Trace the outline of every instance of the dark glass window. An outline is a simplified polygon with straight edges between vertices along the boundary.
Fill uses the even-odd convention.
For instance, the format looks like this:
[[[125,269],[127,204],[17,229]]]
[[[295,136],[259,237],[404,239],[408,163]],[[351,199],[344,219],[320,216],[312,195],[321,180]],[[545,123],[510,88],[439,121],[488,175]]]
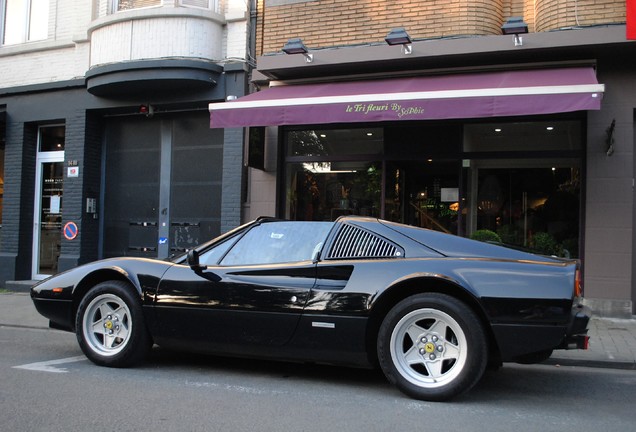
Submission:
[[[335,129],[313,130],[295,130],[289,131],[287,136],[288,144],[288,156],[330,156],[355,155],[379,155],[383,154],[384,142],[383,129],[379,128],[360,128],[358,129]]]
[[[47,126],[40,128],[39,152],[62,151],[65,149],[65,126]]]

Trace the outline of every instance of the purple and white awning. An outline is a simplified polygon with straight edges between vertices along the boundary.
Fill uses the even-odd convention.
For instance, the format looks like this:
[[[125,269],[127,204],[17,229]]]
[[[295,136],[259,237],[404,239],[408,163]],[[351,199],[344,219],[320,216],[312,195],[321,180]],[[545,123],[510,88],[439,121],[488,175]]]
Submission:
[[[505,71],[345,82],[277,86],[228,102],[213,103],[209,104],[211,128],[369,122],[411,120],[428,120],[493,117],[545,114],[599,109],[605,85],[598,83],[594,69],[590,67],[573,67],[569,68]]]

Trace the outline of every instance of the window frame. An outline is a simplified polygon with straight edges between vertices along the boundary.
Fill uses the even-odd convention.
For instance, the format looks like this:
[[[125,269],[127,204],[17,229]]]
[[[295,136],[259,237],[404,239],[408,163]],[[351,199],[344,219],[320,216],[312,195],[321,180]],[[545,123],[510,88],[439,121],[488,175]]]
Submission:
[[[206,7],[185,4],[185,0],[178,0],[178,4],[180,7],[196,9],[203,10],[209,10],[214,12],[218,12],[219,4],[219,0],[207,0],[208,6]]]
[[[110,2],[111,8],[110,13],[113,14],[130,11],[137,10],[147,9],[161,7],[163,6],[163,0],[155,0],[159,3],[147,6],[133,7],[125,9],[120,9],[119,7],[122,0],[113,0]]]
[[[34,24],[31,12],[33,8],[33,2],[37,0],[24,0],[24,8],[20,13],[23,20],[23,25],[20,30],[19,41],[16,41],[8,43],[6,41],[7,37],[6,33],[7,29],[6,22],[8,18],[7,13],[8,4],[10,0],[0,0],[0,46],[14,46],[22,44],[43,41],[49,39],[49,24],[51,13],[50,6],[47,10],[46,15],[46,31],[44,37],[39,37],[31,38],[31,30]]]

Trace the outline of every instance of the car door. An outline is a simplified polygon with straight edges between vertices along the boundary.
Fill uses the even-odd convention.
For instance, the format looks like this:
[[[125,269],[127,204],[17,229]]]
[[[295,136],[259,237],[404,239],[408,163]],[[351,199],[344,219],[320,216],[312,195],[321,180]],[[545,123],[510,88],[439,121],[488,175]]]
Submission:
[[[249,354],[268,346],[282,346],[292,337],[316,279],[316,265],[313,259],[331,229],[332,223],[312,223],[277,221],[257,224],[240,234],[202,253],[199,262],[206,267],[196,271],[185,264],[177,264],[167,271],[159,285],[155,301],[155,310],[159,327],[156,332],[159,339],[165,339],[175,343],[191,343],[202,344],[211,350]]]

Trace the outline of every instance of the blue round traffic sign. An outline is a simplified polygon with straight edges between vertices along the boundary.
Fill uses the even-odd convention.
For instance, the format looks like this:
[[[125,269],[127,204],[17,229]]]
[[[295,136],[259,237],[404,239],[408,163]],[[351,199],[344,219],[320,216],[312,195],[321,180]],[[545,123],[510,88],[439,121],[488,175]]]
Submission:
[[[64,225],[63,229],[63,233],[64,237],[68,240],[72,240],[76,238],[78,234],[78,227],[76,223],[73,222],[69,222]]]

